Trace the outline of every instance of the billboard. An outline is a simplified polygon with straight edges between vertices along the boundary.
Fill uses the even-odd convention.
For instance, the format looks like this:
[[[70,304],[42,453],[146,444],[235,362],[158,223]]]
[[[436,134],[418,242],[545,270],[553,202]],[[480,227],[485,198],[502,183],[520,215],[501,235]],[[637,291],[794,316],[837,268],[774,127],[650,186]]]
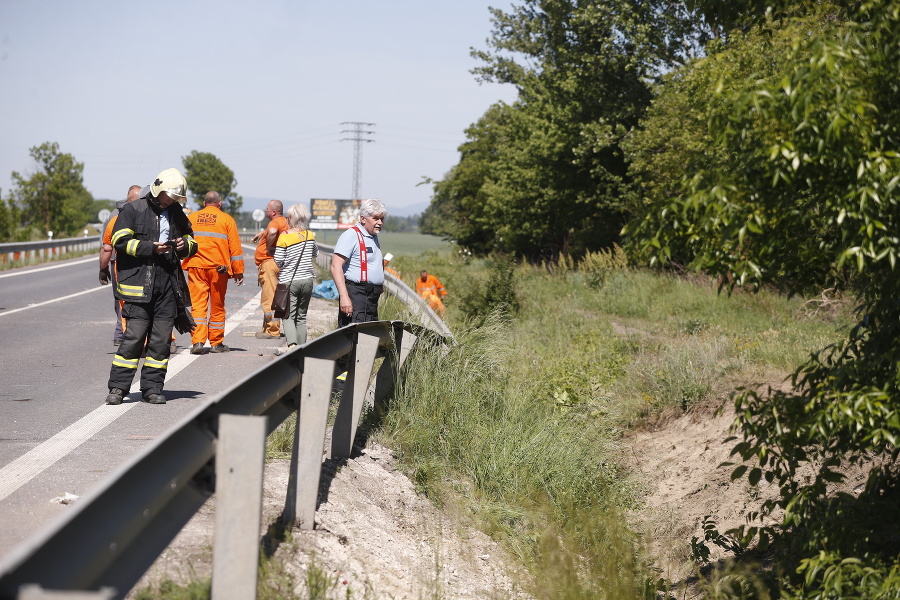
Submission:
[[[311,217],[309,229],[347,229],[359,222],[359,206],[360,200],[330,199],[313,198],[310,202],[310,209]]]

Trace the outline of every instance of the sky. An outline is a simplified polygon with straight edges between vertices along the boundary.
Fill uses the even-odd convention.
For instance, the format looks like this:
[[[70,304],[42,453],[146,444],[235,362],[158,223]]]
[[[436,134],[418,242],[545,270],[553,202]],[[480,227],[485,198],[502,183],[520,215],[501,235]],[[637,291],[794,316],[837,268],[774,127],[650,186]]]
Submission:
[[[28,150],[49,140],[84,164],[84,186],[98,199],[123,199],[130,184],[148,185],[163,168],[182,168],[181,158],[194,150],[214,154],[236,174],[236,192],[245,198],[244,211],[262,207],[268,199],[280,199],[287,205],[315,198],[351,198],[353,190],[354,157],[353,122],[368,123],[361,148],[360,197],[379,197],[394,216],[421,212],[427,206],[433,189],[422,178],[441,179],[458,160],[458,146],[465,141],[464,131],[495,102],[515,100],[513,86],[478,82],[470,71],[480,63],[470,56],[470,48],[486,50],[491,28],[489,6],[509,10],[509,1],[345,0],[340,1],[274,0],[238,1],[0,0],[0,187],[5,198],[12,186],[11,171],[30,176],[37,168]]]

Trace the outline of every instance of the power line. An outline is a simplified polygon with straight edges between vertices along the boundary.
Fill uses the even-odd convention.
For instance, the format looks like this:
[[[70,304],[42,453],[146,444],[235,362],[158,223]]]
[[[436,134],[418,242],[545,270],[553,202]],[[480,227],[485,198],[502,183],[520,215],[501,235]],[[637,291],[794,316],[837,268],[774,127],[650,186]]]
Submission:
[[[361,164],[362,162],[362,142],[374,142],[374,140],[364,136],[374,135],[374,131],[365,130],[364,127],[374,127],[375,123],[355,122],[342,122],[341,126],[352,126],[353,129],[342,130],[341,133],[350,133],[353,137],[341,138],[341,141],[354,141],[354,147],[353,177],[352,186],[353,184],[351,199],[354,200],[359,199],[360,195]]]

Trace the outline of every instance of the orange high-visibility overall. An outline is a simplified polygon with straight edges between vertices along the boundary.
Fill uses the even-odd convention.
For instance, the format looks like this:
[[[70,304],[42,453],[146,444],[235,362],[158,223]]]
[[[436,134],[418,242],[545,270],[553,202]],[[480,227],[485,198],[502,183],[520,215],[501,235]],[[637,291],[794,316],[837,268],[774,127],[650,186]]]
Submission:
[[[191,310],[196,326],[191,335],[192,344],[209,342],[212,347],[223,343],[226,317],[224,302],[229,277],[244,273],[243,252],[236,224],[232,217],[215,206],[206,207],[189,215],[199,249],[195,255],[182,261],[182,266],[188,271],[188,285],[191,297]]]
[[[438,315],[443,316],[445,308],[441,298],[446,297],[447,293],[440,280],[433,275],[428,274],[423,282],[421,277],[417,277],[415,282],[417,294],[426,301],[429,305]]]

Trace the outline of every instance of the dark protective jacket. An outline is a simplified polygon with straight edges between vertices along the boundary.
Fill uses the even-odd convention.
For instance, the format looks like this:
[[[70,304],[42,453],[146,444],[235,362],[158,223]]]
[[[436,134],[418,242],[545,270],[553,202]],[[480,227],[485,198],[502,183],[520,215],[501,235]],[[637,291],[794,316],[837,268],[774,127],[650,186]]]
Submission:
[[[159,215],[164,211],[148,195],[125,205],[120,211],[112,235],[112,242],[117,254],[117,285],[115,291],[116,298],[130,302],[144,303],[150,301],[154,287],[155,278],[163,276],[172,277],[177,296],[179,311],[186,305],[187,287],[179,261],[195,254],[198,249],[190,222],[179,203],[175,202],[169,208],[170,240],[181,236],[185,242],[184,250],[177,254],[172,250],[164,254],[154,254],[154,243],[159,241]]]

